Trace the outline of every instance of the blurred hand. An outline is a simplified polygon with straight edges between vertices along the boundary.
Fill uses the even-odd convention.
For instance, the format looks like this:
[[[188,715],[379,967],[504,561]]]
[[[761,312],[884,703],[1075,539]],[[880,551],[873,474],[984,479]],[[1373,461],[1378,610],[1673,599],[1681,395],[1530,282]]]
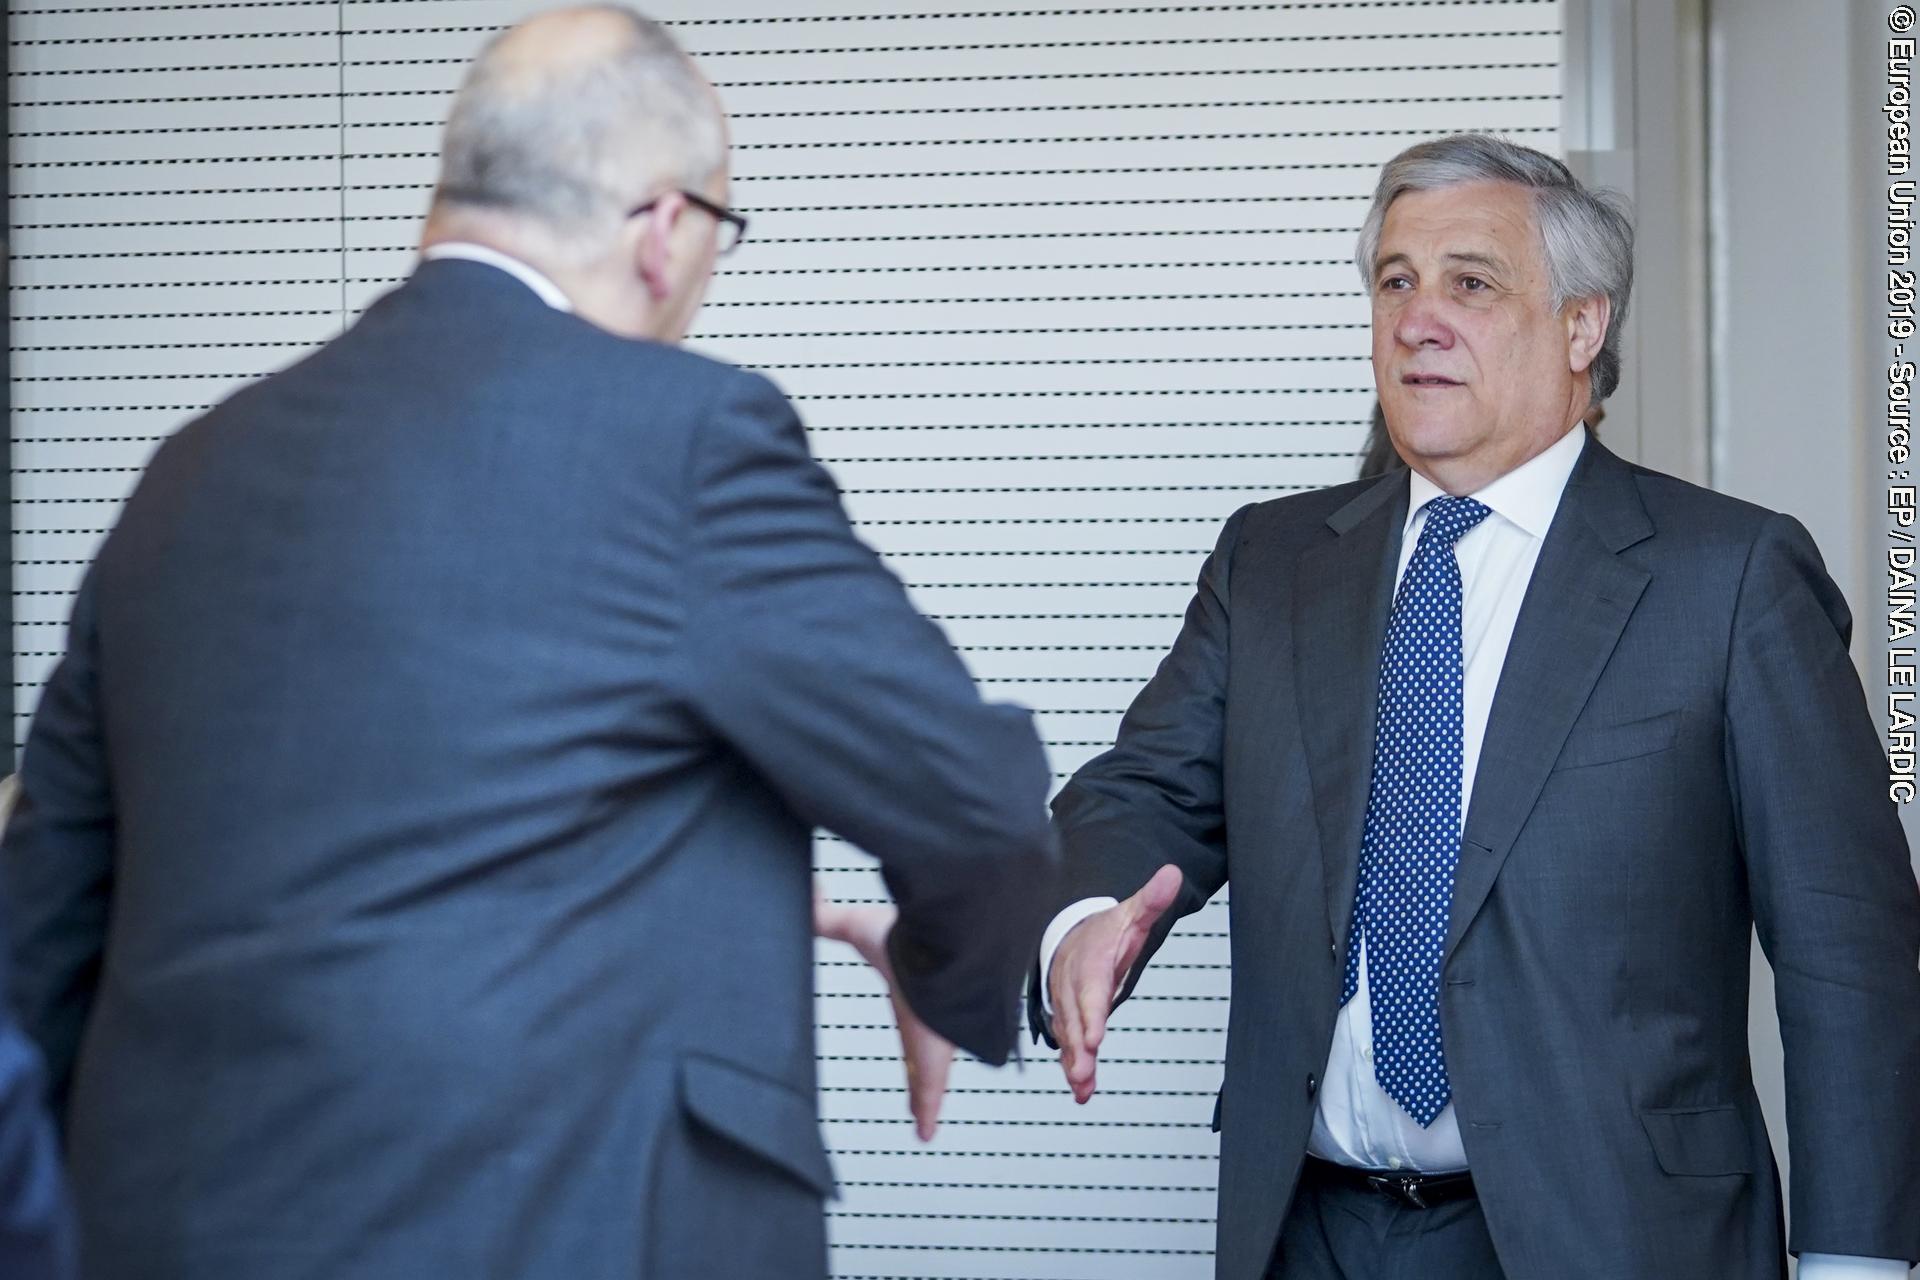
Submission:
[[[921,1022],[902,997],[896,985],[885,943],[898,915],[892,906],[849,906],[828,902],[816,883],[814,899],[814,930],[817,936],[849,943],[876,970],[887,984],[899,1034],[908,1087],[909,1105],[920,1141],[930,1141],[935,1132],[954,1057],[953,1046]]]
[[[1120,903],[1081,922],[1069,931],[1055,952],[1047,978],[1054,1038],[1060,1043],[1063,1072],[1077,1102],[1084,1104],[1094,1095],[1097,1057],[1117,991],[1134,965],[1157,921],[1174,904],[1183,883],[1179,868],[1170,864],[1162,866],[1138,892]]]

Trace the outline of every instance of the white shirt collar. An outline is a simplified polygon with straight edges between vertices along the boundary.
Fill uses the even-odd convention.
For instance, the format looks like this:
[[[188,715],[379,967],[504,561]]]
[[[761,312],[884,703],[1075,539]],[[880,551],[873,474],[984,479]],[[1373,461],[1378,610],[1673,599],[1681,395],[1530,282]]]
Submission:
[[[447,241],[433,244],[423,251],[422,260],[458,259],[476,262],[491,266],[510,274],[528,287],[550,307],[563,312],[571,312],[573,308],[565,293],[546,276],[520,260],[486,246],[469,242]]]
[[[1535,538],[1543,538],[1551,523],[1567,483],[1589,436],[1584,424],[1577,423],[1554,444],[1471,495],[1501,517]],[[1416,470],[1410,476],[1410,497],[1405,527],[1410,529],[1415,515],[1432,499],[1445,493],[1439,486]]]

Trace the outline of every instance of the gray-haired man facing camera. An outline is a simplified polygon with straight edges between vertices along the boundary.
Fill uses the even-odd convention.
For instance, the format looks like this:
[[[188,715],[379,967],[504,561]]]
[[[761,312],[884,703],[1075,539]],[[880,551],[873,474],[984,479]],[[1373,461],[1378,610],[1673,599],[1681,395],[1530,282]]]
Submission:
[[[711,88],[661,28],[619,8],[538,17],[488,46],[455,102],[422,266],[321,352],[233,397],[162,446],[77,596],[66,657],[46,687],[24,755],[24,798],[4,842],[18,997],[52,1072],[92,1280],[818,1280],[826,1271],[822,1199],[833,1186],[815,1111],[809,833],[824,825],[875,854],[901,910],[886,947],[905,999],[932,1029],[991,1062],[1007,1057],[1056,859],[1044,807],[1049,772],[1028,714],[982,703],[960,661],[850,527],[785,398],[764,379],[675,349],[731,239],[725,118]]]
[[[1058,1041],[1075,1096],[1091,1097],[1108,1014],[1173,925],[1232,879],[1232,1005],[1222,1094],[1217,1271],[1222,1280],[1481,1280],[1756,1280],[1785,1274],[1781,1193],[1748,1063],[1749,932],[1756,926],[1776,973],[1793,1162],[1793,1237],[1803,1279],[1900,1275],[1920,1252],[1920,896],[1848,645],[1850,615],[1796,521],[1621,461],[1580,425],[1617,384],[1633,254],[1628,217],[1545,155],[1481,135],[1413,146],[1385,166],[1357,254],[1372,300],[1372,362],[1389,435],[1412,470],[1247,507],[1227,521],[1171,653],[1126,716],[1114,748],[1081,769],[1054,803],[1070,879],[1045,939],[1029,1008]]]

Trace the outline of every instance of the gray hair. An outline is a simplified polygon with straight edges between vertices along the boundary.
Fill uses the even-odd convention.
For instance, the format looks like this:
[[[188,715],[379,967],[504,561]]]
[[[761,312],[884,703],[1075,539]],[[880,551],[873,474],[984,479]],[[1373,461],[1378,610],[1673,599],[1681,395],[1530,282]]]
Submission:
[[[656,184],[699,187],[710,181],[726,160],[726,131],[716,97],[666,27],[622,5],[604,4],[581,10],[620,19],[624,37],[593,57],[562,66],[531,68],[500,52],[512,30],[495,37],[476,59],[456,96],[445,131],[435,204],[492,210],[532,217],[565,236],[587,234],[614,221]]]
[[[1591,406],[1603,402],[1618,386],[1622,367],[1621,338],[1632,286],[1634,232],[1628,202],[1616,192],[1587,189],[1560,161],[1538,151],[1484,134],[1459,134],[1417,144],[1402,152],[1384,165],[1371,208],[1362,226],[1355,261],[1370,289],[1387,209],[1402,194],[1483,181],[1509,182],[1528,188],[1548,272],[1552,303],[1556,312],[1575,300],[1604,294],[1611,306],[1603,343],[1591,366]]]

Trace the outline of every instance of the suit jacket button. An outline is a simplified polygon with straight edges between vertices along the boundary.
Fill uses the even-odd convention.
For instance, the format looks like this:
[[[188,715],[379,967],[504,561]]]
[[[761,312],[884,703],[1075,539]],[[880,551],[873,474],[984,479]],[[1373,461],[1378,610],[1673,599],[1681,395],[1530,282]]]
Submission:
[[[1317,1078],[1315,1074],[1310,1073],[1307,1077],[1306,1082],[1306,1090],[1307,1094],[1310,1098],[1315,1096],[1317,1092],[1318,1082]]]

